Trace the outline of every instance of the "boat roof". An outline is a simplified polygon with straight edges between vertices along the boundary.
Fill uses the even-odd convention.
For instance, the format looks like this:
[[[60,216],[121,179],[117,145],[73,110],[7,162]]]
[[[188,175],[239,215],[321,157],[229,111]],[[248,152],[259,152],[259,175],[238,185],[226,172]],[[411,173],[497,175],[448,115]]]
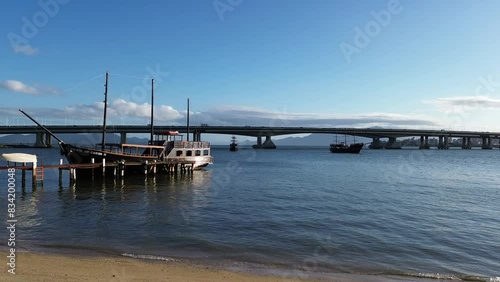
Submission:
[[[157,131],[153,133],[156,135],[179,135],[179,132],[177,131]]]

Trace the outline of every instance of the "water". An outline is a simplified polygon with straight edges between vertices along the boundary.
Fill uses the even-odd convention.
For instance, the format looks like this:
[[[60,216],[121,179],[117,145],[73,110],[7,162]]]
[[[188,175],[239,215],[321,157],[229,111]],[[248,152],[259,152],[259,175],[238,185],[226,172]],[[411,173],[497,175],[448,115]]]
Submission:
[[[189,258],[230,268],[238,266],[275,269],[279,275],[304,277],[299,271],[319,273],[341,272],[380,275],[398,275],[418,277],[474,279],[481,281],[500,281],[500,187],[500,150],[364,150],[358,155],[329,153],[328,148],[279,148],[275,150],[242,149],[232,153],[225,147],[212,149],[216,164],[189,175],[164,175],[146,179],[142,176],[126,176],[124,181],[78,179],[76,185],[70,186],[65,174],[62,188],[58,186],[57,169],[46,173],[45,186],[32,190],[30,184],[23,190],[18,176],[17,216],[19,221],[17,235],[20,245],[28,249],[68,250],[75,253],[84,250],[149,259]],[[56,149],[1,149],[0,153],[16,151],[31,151],[43,158],[45,164],[57,164],[60,157]],[[1,189],[0,212],[6,221],[6,189]],[[1,173],[0,183],[7,183],[6,173]]]

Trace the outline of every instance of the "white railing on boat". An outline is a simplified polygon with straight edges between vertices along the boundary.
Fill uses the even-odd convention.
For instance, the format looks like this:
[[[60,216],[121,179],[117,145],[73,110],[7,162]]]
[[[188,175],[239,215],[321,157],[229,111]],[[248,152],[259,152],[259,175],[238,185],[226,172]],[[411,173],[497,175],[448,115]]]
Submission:
[[[198,142],[194,141],[175,141],[174,144],[174,148],[193,149],[197,149],[206,148],[206,149],[210,148],[210,142],[206,142],[202,141]]]

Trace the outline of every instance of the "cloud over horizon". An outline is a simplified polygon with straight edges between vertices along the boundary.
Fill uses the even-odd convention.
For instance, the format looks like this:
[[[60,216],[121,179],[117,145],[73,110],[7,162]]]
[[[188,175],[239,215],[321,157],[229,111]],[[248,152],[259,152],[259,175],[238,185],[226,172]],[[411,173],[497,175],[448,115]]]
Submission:
[[[379,126],[390,127],[413,126],[435,126],[436,122],[428,117],[413,115],[408,115],[389,113],[368,113],[345,115],[331,114],[300,113],[273,111],[259,108],[255,108],[243,106],[221,106],[204,113],[214,120],[226,121],[231,119],[231,123],[239,123],[236,125],[281,126],[296,126],[319,127],[338,127],[342,126],[349,127],[370,127]]]
[[[392,128],[413,127],[432,127],[438,125],[435,121],[427,117],[415,115],[408,115],[389,113],[368,113],[348,115],[301,113],[282,112],[243,106],[220,106],[206,111],[191,112],[190,119],[192,125],[206,124],[210,125],[239,126],[262,126],[285,127],[289,126],[318,127],[375,127],[375,126]],[[68,119],[78,124],[97,124],[102,121],[103,109],[103,102],[94,102],[96,103],[70,106],[63,109],[39,108],[27,109],[28,114],[46,119],[53,120],[52,124],[63,124]],[[108,124],[149,124],[150,112],[150,103],[139,104],[121,99],[116,99],[108,104]],[[154,108],[155,124],[160,125],[185,125],[187,112],[183,110],[178,110],[168,105],[159,105]],[[0,108],[0,114],[10,116],[18,116],[17,109],[7,108]]]
[[[433,104],[440,110],[446,112],[462,112],[467,110],[478,109],[483,109],[500,108],[500,99],[495,99],[488,96],[455,96],[457,97],[438,98],[434,100],[430,101],[426,101],[426,103]]]

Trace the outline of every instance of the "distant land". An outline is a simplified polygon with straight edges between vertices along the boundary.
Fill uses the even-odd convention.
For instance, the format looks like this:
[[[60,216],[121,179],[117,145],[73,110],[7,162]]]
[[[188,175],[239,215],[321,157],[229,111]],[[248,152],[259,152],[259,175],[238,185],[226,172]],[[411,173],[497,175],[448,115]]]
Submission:
[[[65,141],[65,143],[73,144],[88,145],[94,145],[101,142],[102,138],[102,134],[58,134],[58,137]],[[34,134],[14,134],[10,135],[7,135],[0,137],[0,144],[5,145],[23,145],[30,146],[34,145],[36,139]],[[120,134],[106,134],[106,143],[120,143]],[[127,139],[127,143],[140,144],[147,144],[149,140],[145,138],[129,137]],[[54,139],[52,139],[52,146],[57,145],[57,141]]]
[[[274,139],[277,137],[273,137],[273,142],[278,146],[329,146],[329,144],[335,141],[335,135],[329,134],[311,134],[304,137],[297,137],[293,136],[280,139]],[[93,144],[101,143],[101,134],[59,134],[58,136],[67,143],[76,144],[88,143],[86,145]],[[27,134],[25,135],[19,134],[0,136],[0,144],[7,145],[23,145],[30,146],[34,145],[35,139],[34,134]],[[252,145],[256,143],[256,137],[238,136],[240,146],[241,145]],[[127,143],[140,144],[148,144],[148,138],[129,137],[127,139]],[[120,136],[117,134],[106,134],[106,142],[111,143],[120,143]],[[355,142],[362,142],[367,143],[371,142],[371,139],[359,137],[357,137]],[[229,138],[227,144],[222,142],[211,142],[215,145],[225,145],[229,144]],[[338,142],[344,141],[344,135],[338,135]],[[352,136],[347,136],[347,142],[350,143],[354,141]],[[52,144],[57,146],[57,142],[53,139]]]
[[[302,137],[291,136],[281,139],[272,138],[273,142],[278,146],[328,146],[336,141],[335,134],[319,134],[317,133]],[[101,142],[101,134],[59,134],[58,136],[67,143],[83,146],[93,146]],[[33,146],[35,141],[35,134],[14,134],[0,137],[0,148],[11,145],[16,145]],[[403,146],[412,147],[419,146],[420,139],[417,137],[399,138],[398,141]],[[250,146],[256,143],[256,137],[238,136],[239,144],[243,146]],[[143,138],[128,136],[127,143],[136,144],[148,144],[149,138]],[[372,141],[370,138],[358,137],[354,140],[353,136],[346,136],[347,143],[362,142],[369,145]],[[120,143],[120,135],[109,133],[106,136],[106,143]],[[450,139],[450,146],[461,146],[461,138]],[[481,142],[480,138],[473,138],[471,143],[475,146],[480,146]],[[226,142],[220,141],[212,142],[213,145],[229,145],[230,139]],[[437,138],[430,138],[429,142],[432,146],[436,146],[438,141]],[[342,142],[345,140],[343,135],[337,135],[337,141]],[[52,145],[57,147],[57,142],[53,138]],[[492,144],[498,145],[495,140]],[[383,144],[386,140],[382,139]],[[264,142],[265,137],[262,138]]]
[[[311,134],[304,137],[288,137],[283,139],[277,140],[272,140],[276,145],[293,146],[328,146],[336,141],[335,138],[336,138],[334,134]],[[352,136],[348,136],[344,139],[344,135],[337,135],[337,141],[342,143],[346,139],[347,143],[353,143],[355,140],[356,142],[371,143],[372,139],[360,137],[353,138]]]

